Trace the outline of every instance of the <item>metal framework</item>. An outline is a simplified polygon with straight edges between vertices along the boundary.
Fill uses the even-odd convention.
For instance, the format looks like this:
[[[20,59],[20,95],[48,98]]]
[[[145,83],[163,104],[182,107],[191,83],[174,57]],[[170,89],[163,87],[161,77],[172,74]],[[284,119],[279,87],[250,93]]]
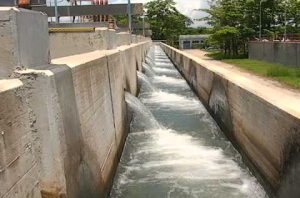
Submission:
[[[110,4],[106,5],[92,5],[70,6],[58,6],[58,16],[78,16],[97,15],[118,15],[127,14],[128,8],[127,9],[127,4]],[[55,7],[39,6],[35,7],[32,7],[32,10],[38,11],[46,13],[49,17],[54,17],[55,15]],[[131,6],[132,14],[136,15],[143,14],[143,5],[142,3],[139,3],[135,4],[131,4]]]

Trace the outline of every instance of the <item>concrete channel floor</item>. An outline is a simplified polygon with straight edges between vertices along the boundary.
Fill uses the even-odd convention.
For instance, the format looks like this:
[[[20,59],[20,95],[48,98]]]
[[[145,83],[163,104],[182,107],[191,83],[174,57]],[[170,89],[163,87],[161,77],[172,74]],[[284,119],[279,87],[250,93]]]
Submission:
[[[207,53],[201,50],[196,49],[194,50],[184,50],[183,53],[200,63],[203,66],[215,72],[220,75],[225,77],[231,81],[264,99],[265,100],[290,114],[300,119],[300,91],[293,89],[289,88],[274,80],[265,77],[259,76],[230,64],[225,63],[217,60],[214,60],[204,55]]]

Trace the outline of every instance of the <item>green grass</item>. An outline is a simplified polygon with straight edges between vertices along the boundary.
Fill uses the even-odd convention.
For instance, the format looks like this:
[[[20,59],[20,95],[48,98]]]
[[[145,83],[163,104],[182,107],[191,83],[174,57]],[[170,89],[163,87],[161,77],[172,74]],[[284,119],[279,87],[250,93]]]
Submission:
[[[239,67],[250,71],[254,73],[274,79],[294,88],[300,89],[300,68],[296,68],[290,67],[284,65],[271,63],[270,62],[254,60],[244,59],[223,59],[222,61]]]
[[[242,55],[244,54],[238,55],[226,55],[223,53],[219,51],[221,50],[216,50],[212,51],[207,51],[212,53],[207,54],[207,56],[216,60],[231,59],[240,59],[247,58],[247,55]]]

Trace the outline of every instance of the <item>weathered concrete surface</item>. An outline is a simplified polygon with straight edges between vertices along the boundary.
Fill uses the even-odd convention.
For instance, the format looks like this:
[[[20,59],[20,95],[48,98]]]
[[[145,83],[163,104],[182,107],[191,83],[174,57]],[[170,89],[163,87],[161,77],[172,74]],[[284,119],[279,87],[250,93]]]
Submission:
[[[0,144],[0,197],[104,197],[110,189],[110,185],[125,141],[128,126],[126,106],[124,98],[124,88],[134,94],[137,92],[136,68],[144,58],[137,57],[145,55],[151,43],[147,41],[119,47],[113,50],[99,50],[51,60],[53,64],[46,64],[34,67],[34,69],[16,70],[11,77],[19,79],[0,80],[0,127],[1,131]]]
[[[125,79],[136,75],[136,57],[130,55],[131,51],[135,52],[141,49],[139,45],[150,45],[147,43],[137,45],[125,46],[121,47],[116,50],[102,51],[96,51],[84,54],[71,56],[53,60],[51,61],[56,64],[66,64],[72,69],[73,75],[75,94],[80,121],[83,145],[82,150],[83,154],[82,158],[83,162],[81,169],[80,178],[82,188],[80,192],[81,196],[97,197],[102,196],[108,192],[113,173],[117,164],[118,156],[118,150],[123,147],[126,127],[126,107],[124,99],[124,88],[126,88]],[[124,70],[130,68],[135,68],[135,70],[129,70],[133,73],[125,73]],[[129,87],[136,87],[136,82],[132,81]],[[127,65],[125,60],[129,60]]]
[[[130,34],[118,34],[114,31],[103,28],[96,28],[96,32],[86,33],[51,33],[49,42],[47,17],[41,13],[13,8],[0,8],[0,118],[0,197],[47,197],[104,197],[109,190],[111,181],[126,138],[127,120],[127,112],[124,96],[124,88],[136,95],[137,91],[136,69],[143,59],[150,45],[151,41],[138,36],[135,45],[127,38],[131,38]],[[54,59],[49,63],[49,51]]]
[[[0,74],[0,78],[6,78],[10,76],[17,67],[35,67],[40,65],[49,64],[49,40],[48,31],[47,16],[41,13],[35,12],[28,10],[9,7],[0,7]]]
[[[300,43],[292,42],[282,43],[284,42],[250,42],[249,45],[249,57],[250,59],[254,59],[268,61],[270,62],[283,64],[289,66],[300,67]]]
[[[22,197],[25,195],[36,198],[41,197],[39,189],[39,170],[37,152],[35,148],[37,135],[32,125],[34,118],[32,118],[31,111],[27,103],[24,95],[22,95],[23,83],[17,79],[11,79],[9,80],[0,80],[0,99],[1,103],[0,114],[0,179],[0,197]]]
[[[96,50],[105,50],[109,49],[109,30],[106,28],[96,28],[95,32],[85,33],[87,32],[69,33],[51,33],[50,36],[50,54],[52,59],[67,56],[73,55],[90,52]]]
[[[32,111],[31,113],[34,120],[32,125],[38,138],[36,140],[38,145],[36,156],[40,159],[39,163],[40,167],[40,181],[39,179],[42,197],[70,196],[75,198],[78,193],[79,187],[79,172],[81,144],[81,135],[77,109],[75,99],[74,89],[71,71],[69,67],[62,65],[48,65],[35,70],[31,70],[19,71],[15,74],[25,83],[24,92],[29,105]]]
[[[283,187],[282,182],[287,177],[295,177],[290,175],[285,174],[287,168],[292,162],[292,155],[298,155],[300,142],[300,93],[289,90],[279,86],[275,83],[246,73],[234,68],[230,65],[223,64],[217,61],[207,60],[200,59],[194,56],[166,45],[162,44],[163,49],[174,62],[189,82],[208,109],[228,136],[237,143],[242,152],[246,155],[269,183],[275,191]],[[295,181],[288,185],[298,189],[299,181]]]
[[[145,41],[149,41],[149,39],[140,36],[132,35],[126,32],[118,33],[114,30],[109,29],[105,28],[96,28],[94,32],[82,32],[54,33],[50,33],[50,54],[52,59],[68,56],[90,52],[97,50],[108,50],[115,49],[120,46],[133,44]],[[131,36],[135,38],[134,40],[131,40]]]
[[[129,45],[131,42],[131,34],[130,34],[126,32],[119,32],[121,33],[116,33],[118,38],[118,45],[120,46],[125,45]]]

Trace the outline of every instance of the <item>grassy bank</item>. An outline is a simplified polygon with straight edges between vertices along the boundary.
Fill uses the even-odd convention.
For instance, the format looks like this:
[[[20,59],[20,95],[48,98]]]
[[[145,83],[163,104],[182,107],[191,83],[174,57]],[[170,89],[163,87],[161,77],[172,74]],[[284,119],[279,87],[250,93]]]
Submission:
[[[249,56],[243,54],[239,55],[226,55],[223,53],[219,51],[221,50],[216,50],[212,51],[206,51],[210,53],[206,55],[216,60],[232,59],[245,59]]]
[[[281,82],[294,88],[300,89],[300,68],[294,68],[279,64],[270,63],[265,61],[252,60],[246,59],[223,59],[222,61],[239,67],[250,71],[260,75],[272,78]]]
[[[295,88],[300,89],[300,68],[295,68],[287,66],[281,64],[277,64],[264,61],[246,59],[248,58],[243,55],[236,56],[224,55],[223,53],[219,52],[213,52],[209,54],[208,55],[208,56],[214,59],[222,61],[250,71],[259,75],[265,76],[276,80],[293,88]]]

